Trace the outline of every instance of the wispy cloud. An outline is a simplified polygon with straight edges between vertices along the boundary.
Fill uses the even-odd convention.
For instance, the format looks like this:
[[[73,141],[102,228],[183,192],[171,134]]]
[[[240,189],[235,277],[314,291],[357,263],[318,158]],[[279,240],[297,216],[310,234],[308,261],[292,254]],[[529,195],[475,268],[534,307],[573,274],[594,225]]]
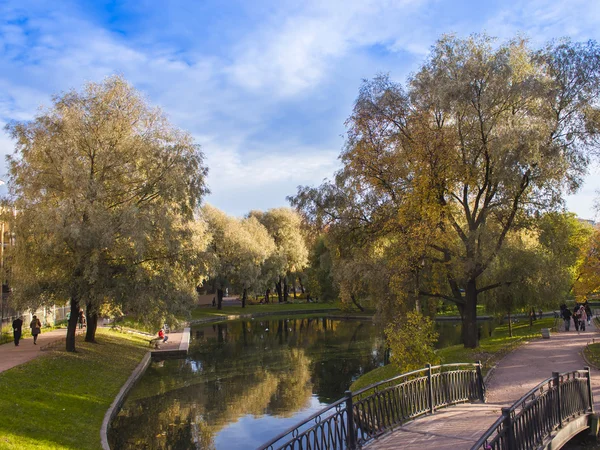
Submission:
[[[524,31],[537,42],[568,34],[578,39],[599,37],[600,5],[580,0],[565,2],[539,0],[504,3],[467,1],[450,3],[439,0],[341,0],[300,2],[261,0],[255,2],[210,0],[195,2],[141,0],[137,2],[78,2],[71,0],[50,3],[25,0],[6,0],[0,6],[0,122],[31,119],[40,105],[49,105],[52,94],[81,86],[86,81],[97,81],[113,73],[122,73],[155,104],[161,105],[175,124],[192,132],[205,152],[210,169],[209,181],[213,193],[208,201],[236,215],[253,208],[264,208],[285,204],[285,196],[294,193],[298,184],[317,184],[338,167],[337,155],[342,145],[343,121],[349,114],[361,80],[388,71],[400,81],[421,62],[436,38],[448,31],[463,35],[483,31],[504,39]],[[11,142],[4,136],[0,137],[0,155],[12,152]],[[6,169],[0,164],[0,178]]]

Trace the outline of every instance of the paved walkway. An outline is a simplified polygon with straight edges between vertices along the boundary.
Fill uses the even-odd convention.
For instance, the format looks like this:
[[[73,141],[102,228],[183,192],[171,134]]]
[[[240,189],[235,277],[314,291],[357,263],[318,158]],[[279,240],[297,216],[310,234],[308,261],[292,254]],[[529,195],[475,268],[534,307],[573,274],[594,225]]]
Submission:
[[[41,349],[51,343],[66,337],[66,328],[49,331],[44,331],[42,328],[42,333],[38,336],[37,345],[34,345],[32,337],[20,340],[19,346],[15,346],[13,342],[0,345],[0,373],[11,368],[29,361],[35,358],[41,354]]]
[[[586,365],[581,353],[586,343],[600,336],[593,326],[588,327],[588,331],[579,333],[572,331],[552,334],[551,339],[538,339],[523,345],[503,358],[499,363],[487,383],[488,403],[459,405],[441,410],[433,415],[417,419],[378,439],[367,447],[371,450],[412,449],[434,448],[439,449],[470,449],[477,440],[493,423],[501,414],[501,407],[509,406],[542,381],[551,376],[553,371],[562,372],[581,369]],[[600,404],[600,371],[592,369],[592,388],[594,396],[594,406],[597,411]]]

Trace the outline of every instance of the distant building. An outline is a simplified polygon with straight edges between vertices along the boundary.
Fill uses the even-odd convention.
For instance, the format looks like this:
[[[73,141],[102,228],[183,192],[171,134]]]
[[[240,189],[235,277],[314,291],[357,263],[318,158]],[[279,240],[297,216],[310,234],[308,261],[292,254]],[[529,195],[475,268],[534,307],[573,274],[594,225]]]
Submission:
[[[592,226],[596,226],[597,224],[597,222],[593,220],[589,219],[587,219],[579,218],[578,216],[577,220],[582,223],[588,224]]]

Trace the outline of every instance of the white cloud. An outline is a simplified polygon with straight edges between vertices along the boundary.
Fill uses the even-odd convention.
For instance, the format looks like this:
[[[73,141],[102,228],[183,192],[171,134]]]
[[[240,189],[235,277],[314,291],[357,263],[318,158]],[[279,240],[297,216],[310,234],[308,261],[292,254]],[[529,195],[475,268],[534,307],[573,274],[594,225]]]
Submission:
[[[186,44],[203,43],[205,30],[196,27],[194,14],[174,14],[175,4],[168,5],[169,17],[178,17],[172,24],[158,12],[136,36],[114,31],[83,11],[81,3],[60,2],[49,5],[23,1],[0,4],[0,16],[9,20],[0,26],[0,121],[30,119],[40,104],[49,104],[51,95],[119,72],[149,96],[151,102],[162,106],[175,124],[192,132],[204,149],[210,169],[211,202],[224,209],[240,214],[252,208],[265,208],[285,204],[285,196],[294,193],[297,184],[317,184],[325,177],[330,177],[339,163],[336,158],[342,143],[339,137],[361,79],[389,69],[399,82],[424,56],[440,33],[455,31],[464,34],[485,30],[504,39],[524,30],[537,41],[572,33],[575,38],[599,37],[600,4],[574,0],[570,2],[521,1],[482,16],[450,14],[440,19],[440,0],[393,1],[355,0],[277,2],[249,7],[262,20],[233,31],[220,28],[211,39],[219,48],[200,45],[182,50],[176,42],[156,38],[158,25],[169,29],[163,36],[177,36],[182,20]],[[12,153],[12,142],[0,134],[0,154]],[[157,6],[152,2],[140,4],[138,14]],[[227,20],[220,18],[219,26],[227,27]],[[21,3],[27,4],[27,10],[19,10]],[[0,175],[6,170],[0,165]]]
[[[304,8],[290,16],[276,12],[265,25],[236,48],[236,60],[227,70],[234,81],[246,89],[273,92],[284,97],[296,95],[315,87],[340,60],[351,51],[355,52],[372,45],[381,44],[392,50],[416,51],[420,53],[426,51],[425,44],[413,38],[420,32],[413,32],[419,28],[410,26],[411,13],[416,12],[425,1],[409,1],[384,2],[356,1],[307,2]]]

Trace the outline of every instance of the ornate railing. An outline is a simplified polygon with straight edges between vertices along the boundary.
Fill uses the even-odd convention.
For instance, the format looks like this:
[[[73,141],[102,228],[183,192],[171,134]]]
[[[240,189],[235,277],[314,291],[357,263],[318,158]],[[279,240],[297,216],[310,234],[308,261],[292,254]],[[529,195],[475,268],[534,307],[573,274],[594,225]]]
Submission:
[[[480,363],[472,364],[471,363],[436,366],[429,365],[425,368],[411,372],[371,385],[354,393],[346,390],[345,397],[329,405],[293,427],[278,435],[258,449],[279,450],[329,449],[333,450],[344,449],[354,450],[374,438],[423,414],[434,413],[436,409],[459,403],[485,400],[485,390]]]
[[[539,448],[553,431],[563,427],[565,423],[584,414],[593,413],[593,401],[589,366],[584,369],[560,374],[554,371],[553,376],[545,380],[530,391],[509,408],[502,408],[502,415],[474,445],[470,450],[515,450]]]

